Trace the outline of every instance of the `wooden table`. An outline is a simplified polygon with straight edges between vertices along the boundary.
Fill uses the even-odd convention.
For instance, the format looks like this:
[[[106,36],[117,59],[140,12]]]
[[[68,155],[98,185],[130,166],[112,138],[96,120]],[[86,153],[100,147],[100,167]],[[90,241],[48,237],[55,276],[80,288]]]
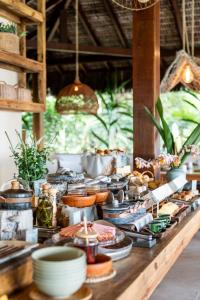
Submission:
[[[93,285],[91,285],[93,292],[93,300],[111,300],[115,299],[122,300],[141,300],[148,299],[158,285],[175,262],[187,245],[188,245],[192,238],[199,229],[200,225],[200,208],[188,215],[172,232],[171,235],[161,241],[152,249],[148,249],[134,248],[130,256],[118,262],[114,263],[114,267],[117,271],[116,277],[108,281]],[[28,299],[27,295],[30,291],[30,287],[24,290],[19,294],[10,298],[13,300]]]

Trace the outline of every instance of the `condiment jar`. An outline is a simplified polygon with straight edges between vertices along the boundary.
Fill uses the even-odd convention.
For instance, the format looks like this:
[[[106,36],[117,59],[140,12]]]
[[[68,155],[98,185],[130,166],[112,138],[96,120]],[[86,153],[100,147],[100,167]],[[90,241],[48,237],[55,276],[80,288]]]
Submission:
[[[86,252],[87,260],[87,264],[94,264],[95,262],[95,258],[97,254],[98,246],[97,234],[95,231],[89,232],[82,231],[78,231],[75,236],[74,242],[74,246],[80,248]]]
[[[20,210],[29,209],[31,208],[32,200],[32,192],[21,188],[20,185],[19,181],[17,181],[16,179],[11,181],[11,188],[4,191],[0,193],[0,209]]]
[[[38,206],[36,210],[37,225],[40,226],[48,228],[52,227],[53,213],[53,206],[51,202],[48,193],[49,187],[50,186],[45,184],[45,185],[42,186],[42,193],[39,198],[38,202]]]

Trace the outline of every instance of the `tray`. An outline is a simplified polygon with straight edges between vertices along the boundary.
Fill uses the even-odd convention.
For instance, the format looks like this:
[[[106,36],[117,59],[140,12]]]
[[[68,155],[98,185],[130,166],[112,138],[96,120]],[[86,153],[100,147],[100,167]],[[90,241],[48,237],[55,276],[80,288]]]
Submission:
[[[172,221],[170,225],[171,226],[167,228],[163,231],[159,233],[153,233],[147,226],[142,229],[141,232],[141,233],[145,232],[144,233],[148,232],[149,233],[155,238],[163,239],[164,238],[169,235],[174,228],[177,224],[177,223],[176,219],[175,221]]]

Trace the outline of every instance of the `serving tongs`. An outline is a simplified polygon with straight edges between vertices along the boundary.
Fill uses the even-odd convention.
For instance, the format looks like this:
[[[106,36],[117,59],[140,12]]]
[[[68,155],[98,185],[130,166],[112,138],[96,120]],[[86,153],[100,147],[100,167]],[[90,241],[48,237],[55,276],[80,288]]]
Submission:
[[[151,241],[153,239],[153,235],[149,233],[144,233],[146,232],[141,233],[133,230],[128,229],[127,226],[128,225],[121,225],[119,226],[118,227],[118,228],[123,230],[126,235],[133,238],[143,239],[144,240]]]

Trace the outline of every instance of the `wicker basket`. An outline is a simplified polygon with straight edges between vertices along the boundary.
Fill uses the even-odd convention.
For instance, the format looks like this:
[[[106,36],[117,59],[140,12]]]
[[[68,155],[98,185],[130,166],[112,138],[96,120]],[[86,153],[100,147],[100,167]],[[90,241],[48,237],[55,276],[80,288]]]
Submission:
[[[12,100],[16,100],[17,98],[17,92],[14,86],[6,84],[5,82],[1,81],[0,82],[0,101],[1,99]]]
[[[32,91],[28,89],[24,88],[16,88],[17,92],[17,98],[19,101],[28,102],[32,102]]]
[[[4,32],[0,32],[0,50],[2,50],[14,53],[19,54],[19,38],[16,34]]]

